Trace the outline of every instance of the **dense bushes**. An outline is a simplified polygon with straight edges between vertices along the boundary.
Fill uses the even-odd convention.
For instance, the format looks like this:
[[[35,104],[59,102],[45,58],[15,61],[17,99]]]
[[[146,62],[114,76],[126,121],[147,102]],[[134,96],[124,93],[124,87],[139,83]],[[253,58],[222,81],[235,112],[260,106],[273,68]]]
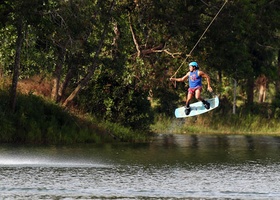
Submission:
[[[7,92],[0,90],[0,142],[11,143],[21,143],[44,144],[62,144],[85,143],[93,143],[119,141],[126,142],[130,141],[131,142],[146,141],[149,137],[147,132],[139,132],[127,127],[124,127],[117,123],[113,123],[108,121],[99,121],[93,117],[85,114],[78,116],[72,114],[65,110],[61,107],[40,97],[32,95],[27,95],[19,94],[17,104],[16,110],[14,113],[10,111]]]

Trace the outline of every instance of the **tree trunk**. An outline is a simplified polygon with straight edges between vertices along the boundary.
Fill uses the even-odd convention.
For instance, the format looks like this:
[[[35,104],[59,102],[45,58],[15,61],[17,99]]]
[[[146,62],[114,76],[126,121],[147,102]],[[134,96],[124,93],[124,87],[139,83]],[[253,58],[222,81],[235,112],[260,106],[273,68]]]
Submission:
[[[61,78],[61,74],[64,61],[65,52],[65,48],[61,47],[59,47],[58,50],[57,60],[55,70],[53,75],[52,86],[51,99],[57,102],[58,102],[59,98],[58,91],[59,93],[59,87]]]
[[[277,62],[278,68],[277,72],[278,76],[278,79],[276,81],[276,94],[280,94],[280,78],[279,80],[280,74],[280,48],[278,51],[278,64]]]
[[[265,102],[266,94],[266,87],[264,85],[260,85],[259,90],[259,103],[261,103]]]
[[[235,79],[233,79],[234,83],[233,96],[233,114],[236,114],[236,103],[237,89],[237,80]]]
[[[247,79],[247,103],[246,101],[247,105],[252,105],[253,103],[254,97],[253,99],[254,95],[254,79],[250,77]]]
[[[77,86],[72,92],[66,99],[62,104],[63,106],[67,106],[78,94],[83,87],[87,84],[94,73],[95,70],[97,66],[97,64],[98,63],[94,62],[86,76],[84,78]],[[98,55],[99,55],[100,51],[99,53],[96,53],[95,56],[96,57],[95,60],[96,60]],[[101,48],[100,49],[101,51]]]
[[[66,89],[67,88],[69,84],[71,79],[72,79],[73,75],[73,67],[70,67],[70,68],[67,73],[64,81],[59,90],[59,95],[58,102],[59,102],[63,100],[65,95]]]
[[[14,112],[15,111],[17,94],[17,87],[19,74],[20,66],[20,58],[23,41],[24,37],[23,30],[23,23],[22,19],[18,19],[17,28],[17,32],[16,49],[15,58],[13,70],[13,76],[12,83],[10,91],[10,104],[12,112]]]
[[[115,0],[113,0],[111,4],[110,11],[109,9],[107,21],[105,22],[103,32],[99,42],[99,44],[94,56],[93,61],[94,61],[90,68],[88,73],[87,74],[80,82],[77,86],[72,92],[66,99],[62,104],[63,106],[67,106],[78,94],[83,87],[87,84],[94,73],[96,68],[98,64],[98,58],[104,43],[105,37],[107,34],[109,26],[110,16],[111,13],[115,4]]]
[[[259,75],[261,76],[257,79],[256,84],[259,90],[259,103],[263,103],[265,101],[266,95],[267,80],[266,76],[262,74],[263,75]]]

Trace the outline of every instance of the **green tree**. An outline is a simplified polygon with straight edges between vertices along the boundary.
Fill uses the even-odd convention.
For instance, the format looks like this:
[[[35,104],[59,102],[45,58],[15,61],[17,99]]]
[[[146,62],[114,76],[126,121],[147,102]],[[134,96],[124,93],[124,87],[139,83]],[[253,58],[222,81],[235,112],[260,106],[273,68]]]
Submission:
[[[255,86],[254,84],[256,79],[263,74],[270,79],[272,79],[276,69],[273,60],[275,60],[275,51],[278,45],[275,41],[275,35],[279,26],[275,20],[277,19],[276,8],[277,6],[275,2],[261,1],[254,2],[250,1],[235,1],[233,2],[229,2],[225,9],[209,31],[209,39],[204,41],[203,45],[206,46],[205,60],[218,71],[220,81],[223,80],[222,75],[230,79],[234,79],[238,81],[240,86],[241,85],[247,86],[243,88],[246,94],[246,101],[249,105],[253,103],[254,91]]]
[[[277,92],[280,88],[277,73],[279,69],[279,6],[277,2],[264,0],[256,1],[243,0],[229,1],[198,44],[198,40],[225,1],[217,0],[209,2],[194,0],[179,1],[155,0],[132,1],[74,0],[40,0],[32,1],[6,0],[0,2],[0,37],[3,41],[0,45],[0,52],[1,66],[5,74],[13,73],[14,79],[11,92],[11,99],[15,100],[16,89],[18,78],[35,74],[49,74],[52,78],[52,99],[65,106],[79,105],[101,118],[137,128],[137,124],[145,128],[152,122],[151,105],[147,99],[157,102],[155,111],[171,115],[174,109],[181,100],[186,90],[183,84],[178,84],[175,89],[169,79],[172,75],[181,76],[187,72],[187,63],[192,60],[198,61],[202,69],[210,73],[213,85],[230,99],[231,95],[228,91],[228,86],[232,79],[237,80],[246,103],[251,104],[254,100],[254,83],[259,76],[263,75],[277,86]],[[214,77],[219,77],[217,82]]]
[[[3,27],[12,29],[13,26],[16,31],[15,33],[15,47],[14,45],[15,50],[13,67],[12,74],[13,74],[12,83],[10,91],[10,104],[13,111],[15,110],[16,102],[17,85],[20,72],[21,60],[22,48],[24,43],[24,39],[27,33],[29,26],[36,26],[38,23],[41,9],[45,2],[44,0],[30,1],[17,1],[19,0],[11,1],[6,0],[1,3],[1,7],[2,15],[4,15],[2,22]],[[34,8],[31,11],[30,8]]]

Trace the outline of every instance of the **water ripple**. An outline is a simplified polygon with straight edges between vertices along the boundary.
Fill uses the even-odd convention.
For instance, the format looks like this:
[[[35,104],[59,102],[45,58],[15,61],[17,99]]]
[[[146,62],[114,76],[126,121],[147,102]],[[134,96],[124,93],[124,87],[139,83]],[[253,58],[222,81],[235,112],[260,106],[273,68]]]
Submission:
[[[30,148],[0,148],[0,199],[198,199],[280,199],[280,166],[277,143],[271,148],[271,141],[266,145],[262,142],[259,150],[256,142],[254,151],[248,150],[244,142],[228,141],[226,142],[236,144],[232,147],[221,145],[221,139],[218,143],[211,138],[209,142],[203,137],[197,141],[203,141],[202,147],[183,145],[183,141],[189,141],[188,137],[184,140],[183,136],[180,136],[180,146],[173,145],[163,146],[153,144],[136,147],[132,145],[83,148],[65,148]],[[236,140],[240,138],[232,138]]]

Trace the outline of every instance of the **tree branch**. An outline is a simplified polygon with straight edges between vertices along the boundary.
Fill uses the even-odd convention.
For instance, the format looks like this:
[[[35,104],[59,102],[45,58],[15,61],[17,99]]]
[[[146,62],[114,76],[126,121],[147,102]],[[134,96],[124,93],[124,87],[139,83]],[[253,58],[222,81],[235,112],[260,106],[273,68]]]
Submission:
[[[131,18],[129,13],[129,17],[128,15],[129,19],[130,30],[133,38],[133,40],[137,50],[137,57],[140,57],[141,53],[138,42],[137,41],[132,27]]]

